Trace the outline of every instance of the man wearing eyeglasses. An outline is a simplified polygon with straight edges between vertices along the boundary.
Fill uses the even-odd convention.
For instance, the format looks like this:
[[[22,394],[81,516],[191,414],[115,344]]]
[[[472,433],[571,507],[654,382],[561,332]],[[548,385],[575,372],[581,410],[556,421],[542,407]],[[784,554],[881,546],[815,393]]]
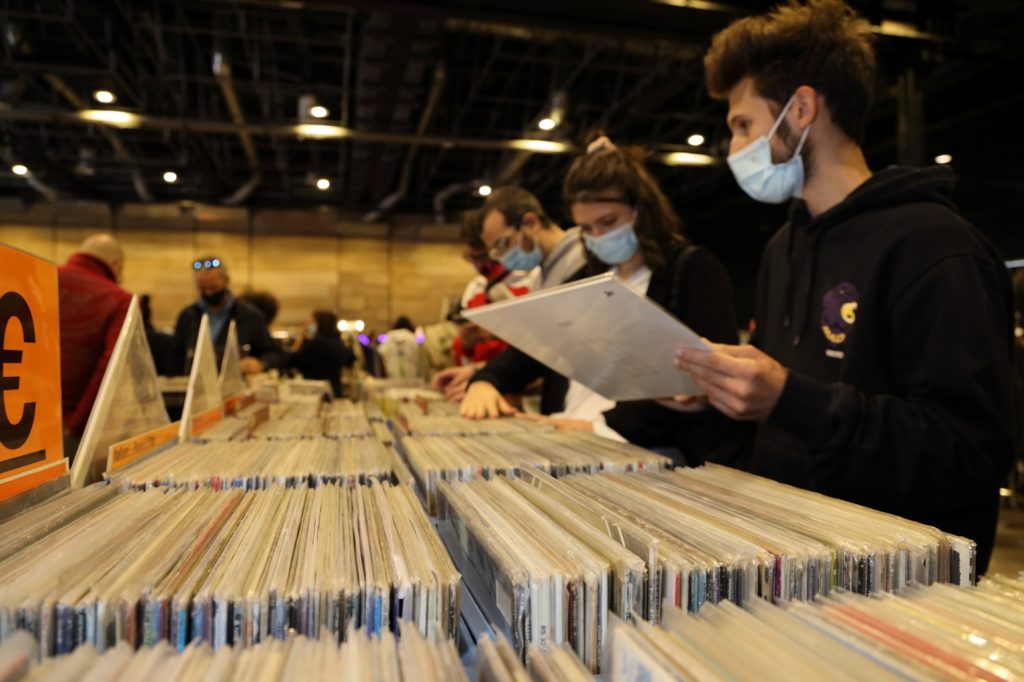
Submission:
[[[481,238],[489,257],[511,271],[529,271],[539,267],[538,290],[562,285],[585,266],[586,258],[578,228],[563,229],[549,217],[533,194],[519,187],[510,186],[496,189],[479,209],[482,220]],[[444,391],[447,399],[454,401],[466,398],[470,380],[482,384],[474,390],[478,394],[487,393],[487,403],[491,402],[499,387],[507,392],[518,392],[535,379],[547,373],[547,368],[514,348],[509,348],[474,375],[474,367],[451,368],[434,375],[433,386]],[[553,384],[562,378],[556,375],[549,380],[546,375],[542,407]]]
[[[199,299],[180,312],[176,323],[168,360],[168,372],[173,375],[184,375],[190,371],[201,320],[204,314],[209,316],[211,336],[213,340],[219,366],[224,353],[230,320],[235,320],[241,357],[240,366],[243,373],[252,374],[271,369],[283,370],[286,362],[286,353],[271,338],[264,315],[254,306],[234,297],[228,287],[229,281],[227,265],[217,257],[209,256],[195,260],[191,265]]]

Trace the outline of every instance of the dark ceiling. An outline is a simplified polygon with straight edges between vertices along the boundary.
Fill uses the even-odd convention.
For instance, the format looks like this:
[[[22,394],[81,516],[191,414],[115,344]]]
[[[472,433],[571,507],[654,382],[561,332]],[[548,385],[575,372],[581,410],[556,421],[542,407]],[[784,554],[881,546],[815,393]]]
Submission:
[[[617,140],[659,149],[686,148],[688,135],[698,131],[709,140],[698,150],[720,157],[726,143],[722,104],[710,101],[703,89],[701,59],[712,34],[738,16],[766,9],[773,3],[750,0],[521,0],[513,2],[358,0],[352,2],[244,0],[5,0],[0,6],[3,53],[0,69],[0,195],[36,202],[57,196],[120,202],[182,200],[275,207],[326,204],[379,219],[390,212],[446,214],[478,203],[476,185],[516,182],[538,193],[555,215],[564,216],[559,183],[573,153],[532,154],[507,148],[509,140],[532,137],[579,145],[588,131],[603,127]],[[894,163],[930,163],[937,153],[950,153],[961,180],[958,198],[964,211],[1011,256],[1024,256],[1018,197],[1024,189],[1018,114],[1024,104],[1021,69],[1022,2],[993,0],[871,0],[852,3],[878,27],[881,79],[864,149],[874,168]],[[780,209],[756,206],[739,192],[725,166],[673,167],[655,162],[653,168],[698,241],[707,243],[740,270],[754,270],[763,240],[781,221]],[[341,139],[301,139],[292,132],[304,94],[329,109],[328,123],[350,128],[354,136]],[[142,114],[148,122],[132,130],[83,123],[72,112],[99,107],[91,94],[100,88],[116,94],[115,108]],[[555,104],[565,113],[562,124],[548,134],[536,126]],[[17,162],[30,168],[30,178],[17,176],[8,169]],[[913,31],[910,37],[893,36],[893,21]],[[179,175],[174,185],[161,179],[167,169]],[[326,192],[314,187],[321,176],[332,183]]]

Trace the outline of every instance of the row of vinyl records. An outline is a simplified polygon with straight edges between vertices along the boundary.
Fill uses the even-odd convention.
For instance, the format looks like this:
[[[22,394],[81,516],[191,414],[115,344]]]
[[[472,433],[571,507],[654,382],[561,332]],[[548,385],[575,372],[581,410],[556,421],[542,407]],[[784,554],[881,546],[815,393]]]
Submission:
[[[274,417],[258,424],[254,423],[252,410],[248,408],[238,414],[226,417],[199,435],[196,440],[217,442],[245,440],[251,438],[262,440],[292,440],[322,437],[335,438],[366,438],[375,434],[365,416],[359,415],[293,416]]]
[[[67,653],[88,642],[101,651],[123,640],[132,646],[151,645],[165,639],[178,649],[199,638],[217,648],[226,645],[247,646],[292,632],[308,635],[341,637],[350,627],[365,627],[372,635],[405,623],[426,634],[433,627],[454,638],[459,625],[460,576],[410,487],[370,481],[369,486],[289,489],[278,485],[265,491],[159,490],[111,495],[112,485],[71,492],[62,500],[81,514],[67,517],[60,528],[48,513],[61,506],[60,499],[30,510],[0,526],[0,546],[11,553],[0,557],[0,640],[23,628],[37,637],[43,656]],[[6,540],[28,534],[27,541]]]
[[[339,439],[320,437],[288,441],[251,440],[232,442],[183,442],[108,475],[109,480],[122,489],[146,489],[154,487],[210,487],[216,489],[265,489],[274,484],[290,487],[335,484],[351,486],[378,480],[418,483],[431,514],[435,508],[437,481],[493,477],[534,468],[558,476],[572,473],[621,472],[637,470],[662,470],[670,464],[670,459],[640,448],[581,433],[519,432],[502,436],[486,435],[471,437],[404,436],[395,450],[374,438]]]
[[[499,474],[514,475],[522,471],[539,470],[555,476],[564,476],[572,473],[623,472],[641,470],[663,470],[671,465],[671,459],[626,443],[619,443],[586,432],[517,432],[498,435],[457,436],[409,435],[401,437],[397,446],[425,498],[428,512],[436,515],[438,481],[463,481],[478,478],[490,479]]]
[[[349,486],[365,484],[371,480],[394,481],[408,481],[411,476],[395,451],[374,439],[366,438],[341,440],[323,437],[285,442],[257,440],[230,442],[183,443],[173,446],[155,456],[143,459],[109,475],[109,480],[121,489],[145,489],[155,487],[210,487],[216,489],[265,489],[273,485],[315,487],[327,484]]]
[[[976,589],[938,585],[912,588],[899,595],[876,596],[836,595],[810,603],[792,603],[783,608],[754,600],[742,609],[727,601],[696,614],[669,612],[659,627],[639,618],[633,624],[611,616],[609,642],[603,665],[607,682],[654,682],[688,680],[706,682],[822,679],[879,682],[928,679],[1008,681],[1024,675],[1024,582],[999,577],[982,580]],[[334,638],[309,639],[301,636],[264,642],[249,648],[225,647],[215,651],[208,644],[195,642],[179,651],[165,641],[137,651],[122,643],[101,653],[89,643],[67,656],[39,660],[34,639],[22,631],[0,644],[0,679],[4,682],[87,679],[91,682],[137,680],[148,682],[208,680],[372,680],[442,682],[473,679],[482,682],[586,682],[594,678],[574,653],[561,646],[528,647],[525,664],[503,636],[480,639],[468,675],[451,641],[432,629],[425,638],[416,628],[401,627],[400,638],[387,631],[368,637],[365,631],[352,632],[340,646]]]
[[[870,595],[937,583],[973,584],[974,543],[927,526],[711,464],[698,469],[623,474],[571,475],[558,480],[537,470],[521,470],[519,477],[438,484],[439,526],[446,543],[479,598],[494,606],[521,657],[529,646],[569,645],[591,670],[598,670],[606,640],[609,614],[660,624],[667,613],[702,612],[706,605],[729,601],[742,606],[763,599],[781,604],[826,598],[839,590]]]

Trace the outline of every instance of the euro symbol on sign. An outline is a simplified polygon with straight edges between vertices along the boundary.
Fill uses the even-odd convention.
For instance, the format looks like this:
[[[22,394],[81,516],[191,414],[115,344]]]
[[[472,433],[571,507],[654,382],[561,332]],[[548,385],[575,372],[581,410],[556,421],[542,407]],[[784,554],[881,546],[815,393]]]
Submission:
[[[35,330],[30,308],[24,298],[16,292],[7,292],[0,299],[0,442],[7,448],[13,450],[19,448],[25,443],[32,431],[36,410],[36,402],[25,402],[21,419],[16,423],[12,423],[7,411],[6,392],[19,390],[20,378],[15,376],[7,376],[5,372],[7,365],[20,365],[22,361],[22,352],[6,348],[6,335],[8,323],[13,319],[18,319],[22,328],[22,335],[25,343],[35,343]]]

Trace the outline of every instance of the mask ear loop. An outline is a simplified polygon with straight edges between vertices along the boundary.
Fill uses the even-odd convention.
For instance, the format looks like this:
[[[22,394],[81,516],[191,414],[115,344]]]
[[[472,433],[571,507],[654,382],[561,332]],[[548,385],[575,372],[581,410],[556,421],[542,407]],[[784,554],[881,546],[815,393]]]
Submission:
[[[794,93],[783,108],[765,138],[770,140],[772,136],[774,136],[778,128],[791,107],[795,99],[795,93]]]
[[[783,108],[766,137],[769,141],[775,134],[795,100],[795,92]],[[802,133],[796,149],[792,158],[798,157],[806,141],[812,124],[809,124]]]

